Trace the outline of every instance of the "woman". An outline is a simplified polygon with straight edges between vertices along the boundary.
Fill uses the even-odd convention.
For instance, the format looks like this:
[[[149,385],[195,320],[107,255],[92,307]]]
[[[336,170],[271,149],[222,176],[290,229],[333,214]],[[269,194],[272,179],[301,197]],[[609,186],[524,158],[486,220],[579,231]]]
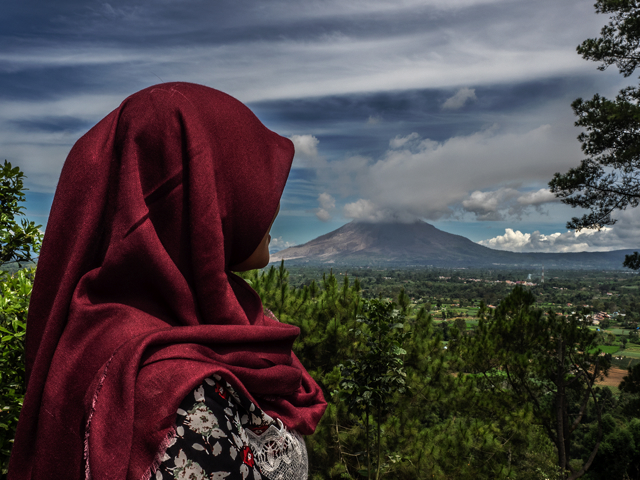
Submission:
[[[9,479],[101,479],[193,478],[196,463],[209,478],[258,478],[265,470],[251,465],[254,451],[245,449],[251,422],[225,422],[219,415],[228,408],[228,418],[242,420],[250,409],[260,417],[260,427],[291,436],[312,433],[326,406],[320,389],[290,351],[299,329],[278,322],[263,310],[259,297],[244,281],[231,272],[264,265],[268,256],[268,235],[293,160],[292,142],[268,130],[243,104],[219,91],[193,84],[171,83],[151,87],[131,96],[76,143],[66,161],[58,185],[39,262],[28,320],[26,347],[27,391],[10,463]],[[216,468],[235,458],[230,446],[221,454],[210,436],[201,442],[211,463],[203,466],[195,460],[200,448],[185,444],[185,427],[193,426],[202,403],[226,428],[225,433],[243,453],[244,468],[232,471]],[[231,392],[217,408],[210,392]],[[215,422],[205,415],[202,422]]]

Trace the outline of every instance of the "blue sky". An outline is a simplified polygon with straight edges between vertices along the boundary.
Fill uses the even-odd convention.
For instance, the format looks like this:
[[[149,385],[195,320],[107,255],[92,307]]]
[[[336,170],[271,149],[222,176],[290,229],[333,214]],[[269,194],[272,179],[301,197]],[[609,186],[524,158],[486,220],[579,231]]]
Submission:
[[[601,72],[574,52],[583,39],[597,36],[608,17],[595,14],[592,3],[584,0],[347,0],[140,0],[134,1],[12,0],[5,2],[0,23],[0,156],[22,167],[28,177],[28,216],[45,224],[62,163],[74,142],[129,94],[162,81],[198,82],[225,91],[250,106],[269,128],[294,140],[297,151],[294,165],[272,233],[274,249],[305,242],[351,221],[425,220],[446,231],[462,235],[489,246],[518,251],[568,251],[636,248],[640,227],[639,211],[621,211],[617,225],[599,232],[566,232],[566,220],[581,213],[558,203],[545,189],[554,172],[565,172],[582,158],[570,103],[577,97],[589,98],[596,93],[612,96],[622,87],[637,82],[634,76],[625,80],[614,68]]]

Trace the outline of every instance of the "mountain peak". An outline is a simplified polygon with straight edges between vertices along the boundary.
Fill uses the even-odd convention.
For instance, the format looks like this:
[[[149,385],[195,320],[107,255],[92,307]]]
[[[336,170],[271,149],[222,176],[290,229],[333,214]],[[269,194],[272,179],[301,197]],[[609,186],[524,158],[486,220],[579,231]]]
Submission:
[[[430,265],[435,259],[437,264],[448,259],[459,261],[465,256],[473,257],[491,250],[479,245],[464,237],[443,232],[432,225],[421,220],[409,223],[399,222],[386,222],[374,223],[354,221],[302,245],[288,248],[272,255],[271,261],[293,260],[315,263],[322,262],[357,263],[403,263]]]

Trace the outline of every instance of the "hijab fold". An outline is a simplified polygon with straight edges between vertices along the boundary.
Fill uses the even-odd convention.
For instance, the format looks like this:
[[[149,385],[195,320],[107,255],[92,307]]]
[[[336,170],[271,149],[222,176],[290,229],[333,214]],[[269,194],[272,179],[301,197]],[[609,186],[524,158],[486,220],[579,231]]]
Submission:
[[[42,248],[29,311],[26,344],[27,391],[10,463],[9,479],[52,479],[137,480],[149,476],[166,439],[172,435],[176,412],[182,399],[206,378],[216,373],[272,416],[304,434],[312,434],[326,406],[320,389],[290,350],[299,330],[266,317],[259,296],[229,269],[248,258],[261,242],[276,212],[293,157],[293,143],[265,128],[249,109],[230,96],[207,87],[185,83],[168,83],[145,89],[129,97],[74,145],[63,167]]]

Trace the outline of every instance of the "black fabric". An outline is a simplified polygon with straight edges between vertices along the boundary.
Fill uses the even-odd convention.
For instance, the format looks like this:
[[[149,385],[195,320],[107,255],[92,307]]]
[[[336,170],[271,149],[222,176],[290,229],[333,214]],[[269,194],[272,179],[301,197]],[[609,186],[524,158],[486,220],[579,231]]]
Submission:
[[[250,429],[259,434],[273,424],[274,420],[254,405],[251,401],[235,392],[228,383],[217,376],[208,379],[184,399],[178,411],[176,422],[177,436],[172,440],[156,473],[156,480],[188,479],[193,480],[207,479],[246,480],[261,480],[262,476],[251,449],[245,430]]]

